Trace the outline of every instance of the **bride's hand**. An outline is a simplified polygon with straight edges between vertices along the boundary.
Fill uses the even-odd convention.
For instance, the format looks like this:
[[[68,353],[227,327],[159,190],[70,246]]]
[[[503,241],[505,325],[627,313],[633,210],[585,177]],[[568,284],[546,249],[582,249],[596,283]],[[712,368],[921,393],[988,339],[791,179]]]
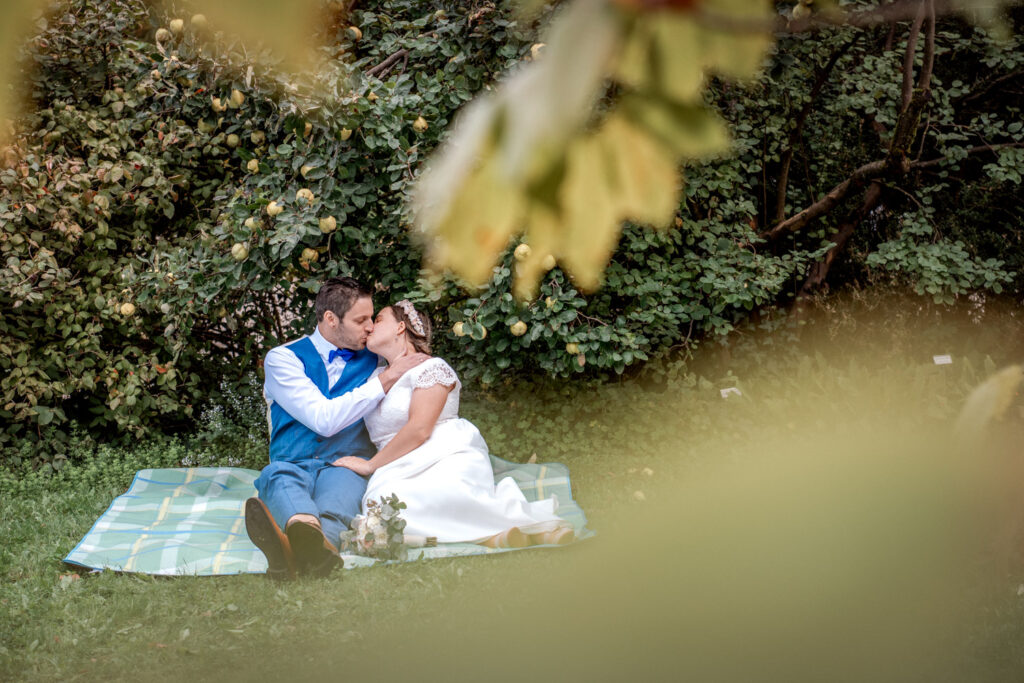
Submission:
[[[339,458],[332,462],[334,466],[347,468],[362,476],[369,476],[373,474],[373,469],[368,460],[354,456],[345,456]]]

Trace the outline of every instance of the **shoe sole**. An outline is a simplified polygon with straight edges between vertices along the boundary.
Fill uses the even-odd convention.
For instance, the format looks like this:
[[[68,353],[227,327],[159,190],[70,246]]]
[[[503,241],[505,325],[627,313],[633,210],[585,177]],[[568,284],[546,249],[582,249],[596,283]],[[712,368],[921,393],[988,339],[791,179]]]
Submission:
[[[281,580],[294,578],[294,572],[288,560],[287,539],[279,530],[266,507],[261,501],[255,498],[251,498],[246,501],[245,508],[245,518],[246,528],[249,538],[264,554],[268,563],[267,576],[276,580]]]
[[[287,536],[296,564],[297,573],[301,576],[310,576],[320,578],[325,577],[343,562],[330,548],[321,530],[309,524],[296,522],[287,527]]]

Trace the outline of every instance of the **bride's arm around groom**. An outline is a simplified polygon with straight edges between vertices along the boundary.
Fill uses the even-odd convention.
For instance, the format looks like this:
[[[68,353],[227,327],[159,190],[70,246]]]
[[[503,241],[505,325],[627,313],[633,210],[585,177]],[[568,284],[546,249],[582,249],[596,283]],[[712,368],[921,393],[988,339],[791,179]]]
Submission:
[[[370,476],[378,469],[398,459],[419,447],[429,439],[432,433],[450,392],[454,385],[436,384],[428,388],[417,389],[413,393],[409,408],[409,419],[394,437],[369,460],[354,456],[345,456],[335,461],[335,465],[348,468],[363,476]]]
[[[351,470],[363,476],[370,476],[378,469],[417,449],[429,439],[457,380],[452,370],[441,359],[431,359],[431,363],[422,365],[420,369],[441,365],[447,368],[443,381],[413,390],[408,400],[408,418],[387,442],[369,459],[349,455],[338,459],[334,464]],[[400,364],[408,357],[429,353],[432,328],[428,317],[420,314],[408,300],[402,300],[391,306],[384,307],[377,313],[372,332],[366,340],[366,347],[388,362],[390,367]]]

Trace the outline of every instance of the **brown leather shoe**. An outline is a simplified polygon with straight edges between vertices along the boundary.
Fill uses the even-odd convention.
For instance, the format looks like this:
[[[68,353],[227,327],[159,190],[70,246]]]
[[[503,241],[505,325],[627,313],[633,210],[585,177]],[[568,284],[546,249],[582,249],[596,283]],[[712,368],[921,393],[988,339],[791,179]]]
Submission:
[[[336,547],[327,540],[319,527],[305,522],[296,521],[289,524],[286,530],[287,538],[293,553],[298,576],[326,577],[337,567],[343,564]]]
[[[257,497],[248,498],[245,505],[245,516],[246,528],[249,538],[265,555],[268,563],[267,576],[275,580],[295,579],[296,574],[296,565],[288,537],[281,531],[264,503]]]

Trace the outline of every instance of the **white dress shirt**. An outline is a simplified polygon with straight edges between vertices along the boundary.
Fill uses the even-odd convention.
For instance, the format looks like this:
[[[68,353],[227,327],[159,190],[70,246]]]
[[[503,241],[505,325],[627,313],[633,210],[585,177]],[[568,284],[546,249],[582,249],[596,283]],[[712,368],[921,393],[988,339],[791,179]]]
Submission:
[[[377,376],[384,368],[379,366],[367,382],[336,398],[327,398],[306,374],[302,362],[296,354],[283,345],[274,348],[267,354],[264,364],[265,377],[264,396],[268,405],[268,419],[270,406],[275,402],[282,407],[287,413],[320,436],[331,436],[361,419],[376,407],[386,394]],[[333,387],[340,377],[347,364],[339,358],[328,364],[328,356],[336,347],[325,339],[317,329],[309,337],[326,367],[329,387]]]

